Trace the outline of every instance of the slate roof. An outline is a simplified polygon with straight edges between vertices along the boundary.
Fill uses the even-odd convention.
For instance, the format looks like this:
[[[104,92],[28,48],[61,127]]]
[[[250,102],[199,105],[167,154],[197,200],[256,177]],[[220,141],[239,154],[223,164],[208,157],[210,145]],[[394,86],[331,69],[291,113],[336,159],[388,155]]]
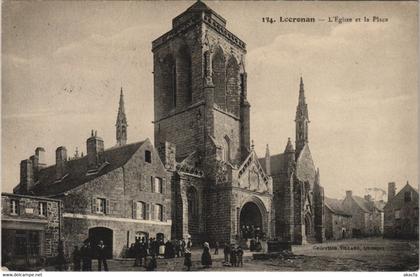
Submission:
[[[342,205],[342,200],[335,199],[326,197],[324,197],[324,202],[325,204],[331,211],[332,212],[339,215],[347,216],[351,216],[351,214],[345,212]]]
[[[63,193],[110,172],[126,164],[134,154],[143,144],[147,140],[143,141],[107,149],[104,152],[105,163],[100,168],[98,172],[93,174],[87,174],[88,163],[87,156],[72,160],[68,160],[66,164],[67,166],[67,173],[63,179],[59,180],[56,179],[56,174],[55,165],[45,168],[40,171],[39,180],[33,189],[33,193],[37,195],[48,196],[57,195]]]
[[[284,173],[285,163],[285,154],[283,153],[279,154],[270,156],[271,175],[278,175],[282,173]],[[265,158],[260,158],[258,160],[264,170],[265,173],[266,171]]]
[[[363,198],[358,196],[353,195],[352,197],[353,199],[362,210],[366,212],[371,212],[373,210],[374,206],[369,204],[369,202]]]

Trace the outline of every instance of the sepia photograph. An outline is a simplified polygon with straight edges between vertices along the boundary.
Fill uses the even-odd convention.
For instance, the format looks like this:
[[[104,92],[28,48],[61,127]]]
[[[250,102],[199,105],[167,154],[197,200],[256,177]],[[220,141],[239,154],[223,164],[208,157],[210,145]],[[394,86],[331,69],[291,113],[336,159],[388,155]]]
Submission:
[[[9,272],[39,272],[76,272],[108,271],[115,272],[159,271],[240,272],[395,272],[418,275],[419,265],[418,31],[418,1],[118,1],[19,1],[3,0],[1,10],[1,269],[3,276]]]

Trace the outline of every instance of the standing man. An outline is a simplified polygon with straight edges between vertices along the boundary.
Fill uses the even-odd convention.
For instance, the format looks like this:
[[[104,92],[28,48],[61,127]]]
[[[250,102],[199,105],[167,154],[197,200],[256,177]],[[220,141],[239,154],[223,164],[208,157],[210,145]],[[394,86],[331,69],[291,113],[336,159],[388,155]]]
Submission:
[[[106,247],[103,242],[104,241],[100,240],[98,246],[97,246],[98,264],[98,271],[101,271],[101,266],[103,262],[104,267],[104,271],[108,271],[108,269],[106,257]]]
[[[217,255],[219,252],[219,244],[217,240],[215,243],[215,248],[214,255]]]
[[[224,260],[225,264],[228,264],[229,262],[230,251],[230,247],[228,242],[225,242],[224,247]]]
[[[90,245],[89,240],[85,240],[84,243],[84,244],[81,249],[82,267],[82,271],[91,271],[92,269],[92,251]]]

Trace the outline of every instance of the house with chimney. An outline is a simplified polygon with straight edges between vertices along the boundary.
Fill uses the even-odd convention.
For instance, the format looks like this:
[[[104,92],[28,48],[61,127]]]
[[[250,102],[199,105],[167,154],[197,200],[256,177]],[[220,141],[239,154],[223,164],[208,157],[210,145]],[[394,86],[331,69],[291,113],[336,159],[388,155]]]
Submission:
[[[351,215],[352,219],[351,225],[352,227],[352,237],[374,236],[382,235],[383,231],[383,220],[384,216],[383,209],[383,202],[374,201],[370,195],[367,195],[363,198],[352,194],[352,191],[348,190],[350,191],[346,191],[346,196],[342,202],[343,210],[347,213]]]
[[[123,93],[121,89],[119,108],[116,125],[116,135],[117,141],[114,146],[106,149],[104,141],[93,129],[90,136],[86,141],[87,155],[69,158],[65,147],[61,146],[56,149],[56,161],[54,165],[46,166],[44,158],[45,149],[39,147],[35,149],[35,154],[21,163],[20,183],[14,189],[13,193],[46,197],[61,200],[64,206],[63,215],[63,238],[66,243],[66,248],[69,252],[75,245],[81,245],[87,238],[93,246],[101,240],[107,245],[108,257],[116,257],[123,256],[127,248],[138,238],[156,237],[159,241],[170,237],[171,231],[171,194],[170,177],[165,167],[161,161],[158,153],[149,139],[133,143],[127,144],[127,121],[124,109]]]
[[[348,238],[352,238],[352,215],[344,210],[343,205],[343,200],[335,199],[327,197],[324,197],[325,236],[326,240],[336,240]]]
[[[396,187],[395,182],[388,183],[388,201],[384,208],[385,219],[384,224],[384,237],[393,238],[418,238],[419,206],[418,191],[410,185],[407,180],[407,184],[396,194]]]

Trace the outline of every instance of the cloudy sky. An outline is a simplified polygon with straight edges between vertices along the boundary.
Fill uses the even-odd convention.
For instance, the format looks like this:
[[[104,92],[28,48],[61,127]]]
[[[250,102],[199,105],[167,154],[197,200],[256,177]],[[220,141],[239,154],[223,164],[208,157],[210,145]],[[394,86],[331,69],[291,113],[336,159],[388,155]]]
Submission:
[[[310,119],[310,147],[327,196],[341,198],[349,188],[361,196],[367,186],[386,189],[388,181],[396,181],[399,189],[408,180],[417,187],[418,182],[417,107],[417,2],[232,2],[208,1],[207,4],[226,19],[228,29],[247,43],[248,92],[251,105],[251,135],[255,142],[257,152],[263,157],[267,142],[272,154],[282,152],[289,136],[294,142],[294,117],[298,94],[299,76],[303,75]],[[55,149],[63,144],[71,157],[76,148],[86,153],[85,141],[93,128],[104,138],[106,148],[115,145],[115,124],[120,86],[124,88],[129,129],[129,142],[139,141],[147,137],[153,139],[153,90],[151,41],[170,29],[172,19],[191,5],[192,1],[164,2],[119,2],[103,1],[81,2],[26,2],[2,2],[2,190],[10,192],[19,180],[19,161],[32,155],[36,146],[43,146],[46,150],[48,165],[55,162]],[[387,23],[328,23],[328,17],[380,17],[389,19]],[[314,23],[262,23],[262,17],[313,17],[327,20]]]

